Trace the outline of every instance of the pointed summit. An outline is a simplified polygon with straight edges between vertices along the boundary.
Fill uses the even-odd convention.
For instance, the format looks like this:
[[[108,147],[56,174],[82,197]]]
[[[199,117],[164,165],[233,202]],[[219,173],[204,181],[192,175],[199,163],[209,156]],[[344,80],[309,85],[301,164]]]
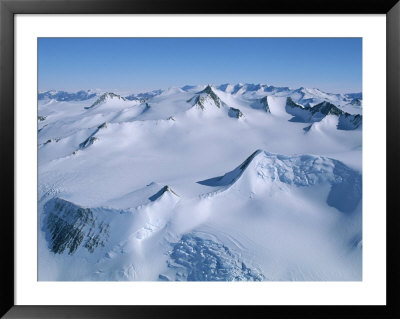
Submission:
[[[255,157],[263,152],[263,150],[259,149],[258,149],[250,155],[239,167],[242,171],[245,170]]]
[[[310,187],[320,185],[331,185],[330,191],[326,200],[328,205],[336,208],[340,211],[346,213],[354,211],[361,199],[362,186],[362,178],[360,173],[348,167],[341,162],[336,160],[321,156],[307,155],[298,155],[288,156],[271,153],[261,150],[257,150],[252,154],[238,167],[222,176],[198,182],[199,184],[216,187],[221,186],[226,190],[233,187],[241,193],[254,193],[264,195],[273,187],[281,189],[283,187]]]
[[[179,197],[179,195],[172,190],[167,184],[166,186],[165,186],[155,194],[150,197],[149,198],[150,201],[154,201],[162,197],[166,194],[169,194],[174,196],[175,197]]]
[[[342,130],[353,130],[361,127],[362,121],[362,116],[358,114],[355,115],[345,112],[337,107],[333,104],[327,101],[324,101],[312,107],[308,106],[303,106],[293,101],[291,97],[287,97],[286,106],[286,112],[294,117],[289,121],[295,122],[308,123],[312,123],[319,122],[329,115],[337,116],[339,120],[337,127],[337,129]],[[306,132],[310,131],[311,126],[307,126],[304,130]]]
[[[310,110],[312,114],[319,112],[325,115],[331,114],[334,115],[339,115],[344,114],[344,112],[331,103],[325,101],[323,102],[318,104],[311,108]]]
[[[197,93],[198,94],[187,101],[190,102],[194,101],[193,107],[194,106],[196,106],[203,110],[209,105],[213,105],[219,108],[221,107],[223,103],[220,99],[215,93],[213,89],[210,85],[206,85],[208,86],[203,90]]]
[[[264,151],[260,149],[259,149],[254,152],[240,165],[232,171],[225,174],[225,175],[197,182],[198,183],[203,185],[212,186],[226,186],[231,185],[237,181],[241,176],[246,169],[250,164],[258,155],[263,153]]]
[[[111,92],[107,92],[103,94],[89,107],[83,107],[86,109],[91,109],[110,100],[115,100],[115,99],[123,101],[127,101],[126,98],[123,97],[117,94]]]
[[[304,109],[304,107],[302,105],[295,102],[294,101],[291,97],[287,97],[286,102],[286,107],[295,108],[299,108]]]
[[[203,91],[198,92],[198,94],[207,93],[205,94],[210,94],[214,93],[212,87],[208,84],[205,89],[201,90]]]

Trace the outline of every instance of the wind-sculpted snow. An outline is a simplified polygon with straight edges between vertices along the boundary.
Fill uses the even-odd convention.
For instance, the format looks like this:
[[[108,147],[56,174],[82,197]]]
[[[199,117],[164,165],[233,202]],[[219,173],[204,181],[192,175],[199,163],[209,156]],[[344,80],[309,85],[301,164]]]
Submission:
[[[61,254],[65,251],[71,255],[80,247],[85,247],[91,254],[99,246],[104,246],[110,236],[108,224],[98,220],[94,212],[89,208],[84,208],[59,198],[53,198],[47,202],[44,207],[45,217],[43,228],[46,233],[50,250],[55,253]]]
[[[180,281],[260,281],[265,280],[265,276],[260,271],[245,264],[236,253],[233,252],[227,247],[221,243],[208,239],[204,239],[193,234],[185,234],[178,243],[174,244],[173,248],[170,254],[171,260],[167,265],[176,271],[176,276],[175,280]],[[165,280],[169,278],[161,273],[160,279]]]
[[[278,87],[261,84],[228,84],[219,86],[198,84],[143,93],[88,91],[76,100],[69,101],[54,91],[38,102],[38,212],[39,216],[38,249],[38,280],[166,280],[221,281],[244,280],[362,280],[362,95],[325,93],[317,89]]]
[[[333,180],[331,190],[328,196],[327,201],[328,205],[334,207],[343,212],[348,213],[354,211],[358,204],[360,203],[362,195],[362,179],[360,174],[350,169],[340,162],[334,160],[335,164],[333,174],[335,179]]]
[[[298,187],[304,187],[325,184],[332,185],[327,200],[327,204],[338,209],[340,211],[347,213],[353,211],[357,206],[361,200],[362,194],[362,181],[361,174],[338,161],[324,157],[308,155],[288,156],[274,154],[261,150],[257,150],[251,155],[238,167],[222,176],[198,182],[200,184],[210,186],[221,186],[230,187],[234,185],[240,189],[251,189],[256,192],[259,185],[258,180],[265,182],[261,185],[271,185],[278,183],[277,186],[281,183]]]

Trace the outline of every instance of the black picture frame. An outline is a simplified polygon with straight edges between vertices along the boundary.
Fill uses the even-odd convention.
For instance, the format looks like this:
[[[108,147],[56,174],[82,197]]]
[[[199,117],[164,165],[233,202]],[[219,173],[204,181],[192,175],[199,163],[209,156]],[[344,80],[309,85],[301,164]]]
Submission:
[[[0,102],[1,181],[3,186],[2,195],[1,224],[0,238],[2,245],[1,251],[0,314],[6,318],[162,318],[166,317],[203,318],[210,316],[226,317],[234,315],[245,318],[259,312],[266,317],[322,317],[345,318],[366,315],[376,318],[399,318],[398,296],[399,278],[397,252],[399,220],[398,216],[399,206],[396,197],[396,181],[400,178],[398,167],[399,159],[400,113],[400,62],[400,2],[396,0],[324,0],[256,1],[252,0],[239,4],[210,0],[195,2],[180,0],[99,0],[0,0],[1,35]],[[14,117],[14,14],[128,14],[271,14],[385,14],[387,22],[386,40],[387,44],[387,137],[386,141],[387,151],[386,172],[387,182],[386,212],[375,212],[382,214],[386,213],[387,225],[387,306],[219,306],[28,306],[14,305],[14,186],[15,162]]]

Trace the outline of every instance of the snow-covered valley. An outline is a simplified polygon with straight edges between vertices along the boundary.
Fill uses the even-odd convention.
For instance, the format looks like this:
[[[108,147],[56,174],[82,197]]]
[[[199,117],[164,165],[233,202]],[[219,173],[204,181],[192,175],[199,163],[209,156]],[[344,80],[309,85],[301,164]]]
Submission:
[[[116,92],[84,91],[70,93],[57,91],[41,92],[38,97],[38,146],[39,280],[112,281],[116,280],[173,281],[234,281],[238,280],[307,281],[353,281],[362,279],[362,94],[329,94],[316,89],[277,87],[258,84],[225,84],[220,86],[205,85],[176,87],[137,94],[120,94]]]

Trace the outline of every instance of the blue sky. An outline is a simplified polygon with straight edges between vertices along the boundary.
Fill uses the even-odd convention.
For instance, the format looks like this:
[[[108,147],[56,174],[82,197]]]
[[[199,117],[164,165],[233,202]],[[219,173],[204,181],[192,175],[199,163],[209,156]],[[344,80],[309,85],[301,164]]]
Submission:
[[[357,38],[39,38],[38,43],[38,63],[39,91],[51,89],[73,91],[99,88],[106,90],[116,89],[130,91],[134,93],[155,89],[189,84],[260,83],[278,86],[301,87],[316,87],[328,92],[362,92],[362,38]]]

